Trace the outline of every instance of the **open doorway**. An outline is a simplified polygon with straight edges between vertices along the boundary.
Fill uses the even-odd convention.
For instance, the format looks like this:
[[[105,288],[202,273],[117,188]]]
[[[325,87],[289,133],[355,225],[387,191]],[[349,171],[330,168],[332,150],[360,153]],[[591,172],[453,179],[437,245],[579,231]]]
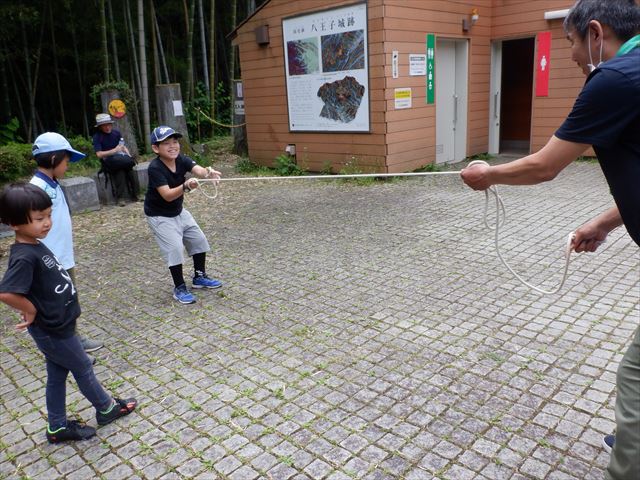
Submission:
[[[531,129],[534,57],[535,42],[534,38],[523,38],[525,39],[507,40],[501,42],[501,62],[499,116],[499,153],[511,153],[526,154],[530,153],[531,137]]]

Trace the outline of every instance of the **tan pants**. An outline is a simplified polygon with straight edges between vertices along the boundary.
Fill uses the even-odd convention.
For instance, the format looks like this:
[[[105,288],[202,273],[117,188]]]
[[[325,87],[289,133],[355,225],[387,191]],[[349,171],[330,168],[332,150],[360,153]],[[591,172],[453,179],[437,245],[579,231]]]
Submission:
[[[635,331],[633,339],[619,366],[617,373],[617,394],[615,408],[616,430],[616,439],[611,453],[610,462],[605,473],[605,480],[640,480],[640,326]]]

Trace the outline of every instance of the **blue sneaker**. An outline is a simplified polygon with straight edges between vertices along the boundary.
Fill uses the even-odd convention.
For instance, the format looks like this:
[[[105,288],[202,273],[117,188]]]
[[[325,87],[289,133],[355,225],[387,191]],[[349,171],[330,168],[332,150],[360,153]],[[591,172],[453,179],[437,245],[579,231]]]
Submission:
[[[192,304],[196,302],[196,298],[193,294],[189,292],[185,284],[175,287],[173,292],[173,296],[179,303],[184,304]]]
[[[605,450],[607,453],[611,453],[613,447],[615,442],[615,435],[606,435],[603,439],[603,446]]]
[[[192,287],[196,289],[202,288],[215,289],[222,287],[222,282],[218,280],[210,278],[205,274],[199,275],[193,277]]]

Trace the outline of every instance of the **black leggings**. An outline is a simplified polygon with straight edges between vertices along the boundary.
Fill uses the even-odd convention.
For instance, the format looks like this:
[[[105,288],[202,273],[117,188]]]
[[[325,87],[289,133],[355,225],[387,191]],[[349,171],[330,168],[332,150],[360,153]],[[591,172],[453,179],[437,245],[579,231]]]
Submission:
[[[127,196],[133,200],[137,199],[137,195],[135,181],[133,174],[134,161],[130,156],[118,154],[113,156],[105,157],[102,161],[104,171],[110,175],[114,188],[115,199],[116,201]]]

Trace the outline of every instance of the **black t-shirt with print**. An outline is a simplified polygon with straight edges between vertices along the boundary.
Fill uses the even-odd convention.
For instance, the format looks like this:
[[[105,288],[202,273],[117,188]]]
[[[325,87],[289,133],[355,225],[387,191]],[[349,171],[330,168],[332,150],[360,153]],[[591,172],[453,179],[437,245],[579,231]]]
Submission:
[[[148,169],[148,188],[145,196],[144,205],[144,213],[148,216],[153,216],[176,217],[182,212],[183,199],[182,195],[170,202],[164,200],[157,189],[162,186],[167,185],[172,189],[184,183],[186,173],[191,171],[196,164],[191,158],[181,155],[176,158],[176,169],[174,173],[157,157],[150,162]]]
[[[640,246],[640,48],[636,48],[627,54],[610,59],[590,74],[570,114],[555,135],[560,139],[577,143],[591,144],[595,151],[627,230],[635,242]]]
[[[0,284],[0,292],[21,294],[33,303],[37,311],[34,324],[51,335],[66,338],[74,334],[77,319],[80,315],[80,308],[75,287],[69,275],[50,250],[43,244],[39,242],[36,244],[16,243],[11,246],[7,270]]]

